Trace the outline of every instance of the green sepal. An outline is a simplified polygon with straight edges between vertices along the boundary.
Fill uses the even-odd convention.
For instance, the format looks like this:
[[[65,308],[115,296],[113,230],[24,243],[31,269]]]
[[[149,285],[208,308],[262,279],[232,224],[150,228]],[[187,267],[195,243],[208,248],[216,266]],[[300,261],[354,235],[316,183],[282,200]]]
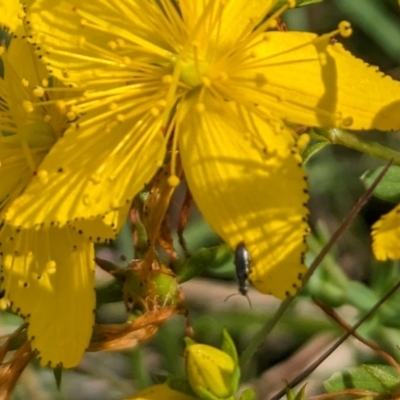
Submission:
[[[240,369],[237,351],[234,343],[227,329],[223,329],[223,337],[221,346],[221,350],[230,356],[234,362],[235,367],[232,376],[232,383],[231,381],[232,389],[232,393],[236,393],[239,385],[240,377],[241,372]]]
[[[400,202],[400,166],[394,165],[389,168],[384,176],[378,184],[373,193],[377,197],[381,199],[389,202],[396,203],[396,204]],[[366,188],[370,187],[385,167],[381,167],[371,170],[367,170],[361,177],[361,179],[364,184]]]
[[[247,389],[241,394],[240,399],[241,400],[254,400],[256,396],[256,394],[254,390],[252,389]]]
[[[325,140],[325,141],[318,142],[312,145],[306,147],[302,152],[303,165],[304,164],[305,164],[316,154],[327,146],[332,144],[330,142]]]
[[[233,360],[235,364],[238,364],[238,357],[235,345],[227,329],[223,329],[223,336],[222,340],[221,349],[223,351],[230,356]]]

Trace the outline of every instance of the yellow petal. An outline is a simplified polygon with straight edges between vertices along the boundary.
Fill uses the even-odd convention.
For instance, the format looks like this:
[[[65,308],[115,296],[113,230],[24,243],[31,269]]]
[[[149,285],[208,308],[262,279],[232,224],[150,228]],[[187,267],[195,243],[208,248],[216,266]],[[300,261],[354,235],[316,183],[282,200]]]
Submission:
[[[372,247],[375,257],[379,260],[384,261],[388,259],[400,259],[400,204],[391,211],[385,215],[372,226],[372,238],[373,240]]]
[[[306,203],[308,198],[304,172],[301,165],[301,159],[292,137],[285,128],[272,119],[267,122],[254,115],[246,115],[244,111],[238,115],[227,109],[225,101],[219,108],[209,96],[204,102],[207,110],[199,114],[194,111],[197,99],[188,100],[183,103],[183,121],[179,127],[180,139],[180,151],[186,178],[198,206],[211,227],[234,249],[243,240],[251,257],[251,268],[250,279],[255,287],[261,292],[271,294],[281,298],[294,293],[305,270],[302,260],[305,250],[304,236],[307,230],[305,219],[308,213]],[[265,155],[257,143],[259,142],[265,146]]]
[[[328,37],[319,41],[316,35],[310,33],[290,32],[266,32],[262,42],[251,49],[251,59],[237,68],[232,64],[232,71],[229,75],[232,80],[232,88],[237,84],[237,98],[245,98],[275,113],[285,120],[309,126],[347,127],[351,129],[367,129],[374,128],[382,130],[400,129],[400,114],[398,110],[400,103],[400,83],[395,81],[379,72],[377,67],[370,66],[346,51],[340,43],[330,44]]]
[[[103,243],[115,240],[127,218],[129,210],[131,207],[131,203],[129,203],[117,210],[111,211],[106,214],[102,217],[98,217],[90,219],[83,219],[75,221],[70,224],[77,232],[94,243]]]
[[[271,8],[276,1],[274,0],[232,0],[225,2],[221,2],[213,0],[205,1],[184,0],[179,2],[180,7],[185,24],[188,28],[190,37],[192,30],[196,32],[195,36],[196,40],[202,42],[206,40],[212,45],[218,46],[219,53],[234,43],[241,37],[245,31],[248,33],[256,26]]]
[[[131,204],[133,198],[152,177],[163,161],[165,152],[164,138],[158,125],[144,125],[139,130],[134,127],[143,121],[139,119],[120,123],[110,130],[105,128],[103,123],[92,124],[87,129],[81,128],[64,135],[53,147],[42,163],[23,194],[10,205],[5,218],[14,225],[29,228],[42,224],[49,226],[57,225],[61,226],[83,219],[89,220],[104,216],[109,212],[118,210]],[[85,225],[85,235],[93,237],[108,235],[105,231],[98,232],[98,223]]]
[[[121,77],[121,70],[127,69],[125,76],[128,83],[129,77],[136,76],[129,69],[129,62],[134,61],[136,66],[143,62],[156,63],[155,54],[166,56],[170,55],[170,51],[163,48],[170,48],[169,39],[173,40],[160,29],[167,20],[161,8],[153,2],[143,1],[123,1],[111,2],[107,0],[93,0],[86,2],[60,0],[55,3],[53,0],[37,0],[30,8],[28,14],[30,33],[34,42],[40,44],[41,60],[46,64],[53,75],[62,80],[84,85],[92,80],[98,81],[99,77],[108,76],[110,82],[112,77]]]
[[[196,400],[195,398],[189,395],[174,390],[169,387],[168,384],[158,384],[145,389],[141,391],[135,395],[124,400]]]
[[[14,32],[21,23],[21,19],[18,17],[22,15],[22,9],[23,11],[22,5],[19,0],[0,0],[0,11],[1,9],[0,18],[0,26],[3,30],[5,28],[13,32]]]
[[[94,252],[91,244],[69,229],[17,230],[6,225],[0,231],[0,238],[4,280],[1,286],[12,303],[12,309],[20,314],[29,323],[28,336],[32,341],[32,346],[38,353],[42,366],[50,363],[53,368],[61,363],[64,368],[74,367],[79,363],[89,343],[94,322],[95,295],[94,290]]]

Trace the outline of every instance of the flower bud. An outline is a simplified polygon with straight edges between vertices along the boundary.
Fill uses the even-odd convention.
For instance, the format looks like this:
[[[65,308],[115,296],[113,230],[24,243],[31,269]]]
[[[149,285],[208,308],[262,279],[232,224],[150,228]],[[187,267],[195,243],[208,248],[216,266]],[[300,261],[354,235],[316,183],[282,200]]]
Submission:
[[[236,368],[234,360],[226,353],[216,348],[202,344],[192,344],[188,343],[185,351],[187,380],[188,379],[194,392],[202,399],[226,399],[231,397],[236,389],[233,385]]]

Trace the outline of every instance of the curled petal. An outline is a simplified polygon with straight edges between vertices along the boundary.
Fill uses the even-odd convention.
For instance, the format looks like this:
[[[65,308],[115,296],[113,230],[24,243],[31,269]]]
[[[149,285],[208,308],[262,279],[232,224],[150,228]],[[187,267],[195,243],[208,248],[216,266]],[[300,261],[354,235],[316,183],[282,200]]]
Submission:
[[[191,191],[204,217],[215,231],[233,248],[243,241],[251,257],[250,280],[260,292],[271,294],[281,298],[294,293],[301,284],[302,275],[305,270],[302,259],[305,251],[305,235],[308,229],[306,219],[308,211],[306,202],[308,198],[305,177],[300,158],[292,136],[283,125],[272,119],[262,119],[254,114],[237,113],[224,102],[217,103],[210,97],[205,100],[206,110],[201,113],[195,112],[196,98],[186,100],[182,106],[182,122],[179,128],[179,142],[182,161],[186,177]]]
[[[42,365],[49,364],[53,367],[60,365],[66,368],[74,367],[79,363],[89,343],[94,322],[95,295],[94,290],[94,256],[93,245],[68,228],[61,229],[55,228],[36,230],[16,229],[6,225],[1,230],[0,237],[4,280],[2,286],[12,305],[12,309],[20,315],[29,323],[28,334],[33,349],[37,351]]]

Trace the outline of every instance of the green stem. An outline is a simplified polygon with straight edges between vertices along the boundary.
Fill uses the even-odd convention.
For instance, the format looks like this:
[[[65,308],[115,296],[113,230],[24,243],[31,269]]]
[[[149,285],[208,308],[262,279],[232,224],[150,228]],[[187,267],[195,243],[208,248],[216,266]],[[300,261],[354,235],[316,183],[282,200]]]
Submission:
[[[280,305],[276,312],[275,312],[271,318],[267,320],[260,330],[254,335],[250,342],[241,355],[240,360],[240,367],[242,371],[243,371],[253,356],[257,351],[259,347],[264,341],[266,337],[271,331],[284,313],[288,309],[294,298],[295,297],[287,297]]]
[[[327,139],[333,144],[338,144],[370,155],[376,157],[381,158],[388,161],[393,159],[393,164],[400,165],[400,152],[398,152],[375,142],[372,142],[361,138],[360,134],[356,134],[337,128],[327,129],[315,128],[316,135],[322,136]]]
[[[137,387],[139,391],[144,389],[151,385],[151,381],[150,376],[148,371],[145,365],[144,357],[143,356],[142,349],[140,346],[136,346],[132,351],[131,355],[132,365],[134,373],[134,379]]]

